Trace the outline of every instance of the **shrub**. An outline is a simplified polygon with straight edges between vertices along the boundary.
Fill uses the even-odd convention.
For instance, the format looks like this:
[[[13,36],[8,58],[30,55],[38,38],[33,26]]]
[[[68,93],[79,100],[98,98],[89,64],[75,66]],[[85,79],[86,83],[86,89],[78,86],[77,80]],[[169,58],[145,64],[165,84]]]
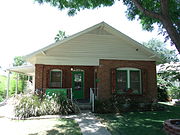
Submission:
[[[173,99],[180,99],[180,87],[177,87],[173,86],[169,88],[170,90],[170,94]]]
[[[163,78],[161,76],[157,76],[157,80],[158,92],[158,100],[164,102],[169,101],[170,100],[170,96],[169,89],[172,85],[171,83],[167,81]]]
[[[113,103],[110,102],[110,100],[96,100],[95,103],[95,112],[98,113],[102,113],[100,114],[107,113],[113,113],[115,108],[114,109]]]
[[[71,102],[71,100],[64,98],[60,97],[62,96],[50,97],[46,97],[40,98],[39,96],[35,95],[23,95],[19,100],[19,101],[15,106],[15,116],[21,119],[22,119],[34,116],[47,115],[61,114],[63,115],[65,114],[78,113],[77,110],[78,110],[76,105]]]
[[[135,99],[131,99],[124,96],[119,96],[115,95],[111,98],[106,100],[96,100],[95,103],[95,112],[98,113],[102,113],[100,114],[107,113],[121,113],[126,112],[143,111],[151,111],[164,110],[165,108],[161,105],[156,102],[147,102],[145,99],[144,102],[140,101],[135,101]]]
[[[40,106],[39,97],[33,95],[31,96],[24,96],[20,99],[19,103],[15,106],[15,116],[19,117],[20,118],[25,118],[33,116],[39,116],[40,114]]]
[[[73,103],[70,99],[65,98],[63,94],[63,96],[60,95],[56,96],[55,96],[51,99],[54,99],[52,100],[56,102],[55,106],[57,104],[59,114],[64,115],[76,113],[80,113],[77,111],[79,110],[77,105]]]
[[[0,101],[1,103],[4,99],[0,94]]]

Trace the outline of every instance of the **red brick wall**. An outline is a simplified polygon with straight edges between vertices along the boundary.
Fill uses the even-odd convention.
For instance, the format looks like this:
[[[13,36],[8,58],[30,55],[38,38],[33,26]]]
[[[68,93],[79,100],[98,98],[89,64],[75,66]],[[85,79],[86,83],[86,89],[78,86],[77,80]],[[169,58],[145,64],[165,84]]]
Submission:
[[[126,67],[137,68],[141,69],[142,73],[142,88],[143,94],[141,95],[118,95],[120,96],[124,96],[131,97],[139,99],[152,100],[156,98],[157,94],[156,74],[156,67],[155,62],[151,61],[140,61],[114,60],[105,60],[101,59],[100,62],[100,67],[99,65],[97,76],[99,80],[98,85],[98,98],[101,99],[107,99],[111,97],[112,95],[112,77],[111,73],[112,69],[118,68],[121,67]]]
[[[43,82],[42,84],[43,78],[43,71],[44,65],[36,64],[35,67],[35,89],[38,89],[43,88]]]
[[[126,97],[132,96],[138,99],[147,99],[151,100],[155,99],[157,95],[156,74],[156,67],[155,62],[151,61],[135,61],[115,60],[101,60],[99,61],[100,65],[99,67],[89,66],[69,66],[49,65],[42,65],[38,64],[34,67],[36,67],[35,72],[36,70],[35,83],[35,88],[42,88],[44,89],[49,88],[50,70],[54,69],[58,69],[62,70],[63,75],[62,76],[62,87],[65,88],[71,88],[72,82],[71,78],[72,78],[71,68],[84,70],[84,78],[85,82],[84,89],[85,98],[89,98],[89,90],[90,88],[94,88],[94,71],[97,67],[97,77],[99,81],[97,84],[98,90],[98,98],[101,99],[107,99],[111,97],[112,95],[112,78],[111,73],[112,69],[114,69],[120,67],[127,67],[138,68],[142,70],[142,89],[143,93],[142,95],[122,95],[124,96],[128,96]]]
[[[52,65],[44,65],[36,64],[35,67],[36,68],[35,71],[36,75],[35,76],[35,88],[43,88],[45,91],[45,89],[51,87],[49,86],[50,78],[50,71],[53,69],[58,69],[62,70],[62,88],[71,88],[72,86],[72,75],[71,68],[76,69],[80,69],[84,71],[84,82],[85,80],[84,89],[84,95],[86,99],[89,98],[89,89],[94,87],[94,69],[97,67],[91,66],[70,66]]]

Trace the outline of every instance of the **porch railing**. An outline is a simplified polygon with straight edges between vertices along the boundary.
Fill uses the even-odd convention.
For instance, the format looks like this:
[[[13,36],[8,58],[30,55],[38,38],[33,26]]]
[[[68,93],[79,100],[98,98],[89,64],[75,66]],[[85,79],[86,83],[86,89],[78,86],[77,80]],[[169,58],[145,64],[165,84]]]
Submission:
[[[53,93],[60,95],[58,94],[62,95],[61,94],[66,97],[72,101],[73,101],[73,99],[72,88],[48,88],[44,90],[44,92],[48,95],[52,95],[52,93]],[[43,94],[43,89],[36,89],[35,92],[35,94],[40,95],[42,95]]]
[[[98,88],[90,88],[90,100],[92,111],[93,113],[95,109],[95,100],[97,97],[97,92]]]

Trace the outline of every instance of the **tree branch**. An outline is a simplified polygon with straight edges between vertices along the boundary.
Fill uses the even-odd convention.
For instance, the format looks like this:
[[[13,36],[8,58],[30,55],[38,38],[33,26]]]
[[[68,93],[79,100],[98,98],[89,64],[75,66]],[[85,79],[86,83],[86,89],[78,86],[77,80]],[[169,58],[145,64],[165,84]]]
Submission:
[[[168,13],[168,0],[160,0],[161,7],[161,11],[163,16],[169,16]]]
[[[142,12],[146,15],[153,18],[161,20],[161,16],[157,13],[150,11],[146,9],[140,4],[138,0],[132,0],[136,7]]]

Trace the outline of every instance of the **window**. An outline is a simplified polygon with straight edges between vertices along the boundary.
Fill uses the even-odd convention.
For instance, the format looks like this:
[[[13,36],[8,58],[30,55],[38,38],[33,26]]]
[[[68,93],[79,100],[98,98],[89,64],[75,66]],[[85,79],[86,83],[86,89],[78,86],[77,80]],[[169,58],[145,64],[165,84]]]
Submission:
[[[142,93],[141,86],[141,71],[140,69],[132,68],[117,68],[116,71],[116,91],[119,93],[123,93],[136,94],[140,94]]]
[[[54,88],[58,88],[62,87],[62,71],[58,69],[54,69],[50,71],[50,87]]]

